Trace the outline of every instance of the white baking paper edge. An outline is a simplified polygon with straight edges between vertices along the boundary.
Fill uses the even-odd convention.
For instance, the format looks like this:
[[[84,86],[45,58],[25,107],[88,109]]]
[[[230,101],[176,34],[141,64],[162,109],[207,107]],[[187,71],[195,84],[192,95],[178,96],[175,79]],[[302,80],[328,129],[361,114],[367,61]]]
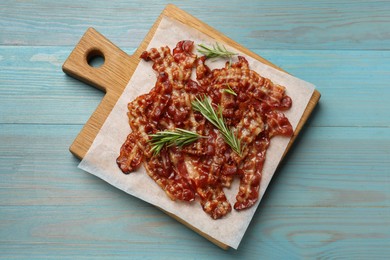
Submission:
[[[188,203],[171,201],[164,192],[146,173],[142,166],[137,172],[126,175],[121,172],[116,163],[120,148],[131,130],[128,123],[127,110],[127,104],[138,96],[147,92],[154,87],[156,75],[152,68],[152,62],[141,61],[124,91],[111,112],[84,158],[79,165],[80,168],[104,180],[110,184],[134,196],[159,207],[177,216],[194,227],[215,239],[237,250],[241,240],[276,169],[289,142],[289,138],[281,137],[274,137],[267,152],[260,188],[260,198],[257,204],[249,209],[239,212],[234,210],[224,218],[218,220],[214,220],[204,213],[198,201]],[[251,68],[264,77],[269,78],[275,83],[285,86],[288,94],[293,100],[292,108],[285,112],[293,127],[295,129],[314,91],[313,85],[264,64],[250,57],[246,57]],[[193,40],[196,44],[203,43],[207,45],[215,44],[215,40],[200,32],[171,18],[163,17],[157,30],[147,49],[168,45],[172,50],[180,40]],[[235,200],[235,196],[238,190],[238,180],[236,180],[230,189],[225,191],[229,200],[233,206]],[[208,61],[208,65],[212,68],[217,67],[223,67],[226,61]],[[225,46],[231,51],[239,52],[233,48]]]

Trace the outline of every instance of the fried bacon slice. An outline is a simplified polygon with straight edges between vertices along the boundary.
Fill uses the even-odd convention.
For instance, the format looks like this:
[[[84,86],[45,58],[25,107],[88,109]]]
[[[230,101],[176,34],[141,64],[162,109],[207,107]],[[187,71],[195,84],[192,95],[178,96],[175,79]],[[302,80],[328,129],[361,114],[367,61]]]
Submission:
[[[289,109],[293,102],[285,92],[285,88],[251,70],[246,59],[240,55],[235,63],[226,63],[225,67],[211,70],[206,64],[206,56],[198,57],[193,53],[193,41],[180,41],[172,51],[166,46],[151,49],[142,53],[141,58],[146,61],[153,61],[153,67],[157,74],[157,79],[154,87],[150,92],[140,96],[128,104],[129,123],[132,130],[122,146],[116,163],[125,175],[134,171],[143,163],[148,174],[165,192],[173,200],[191,201],[198,200],[204,211],[214,219],[222,218],[232,211],[232,207],[224,192],[224,188],[229,188],[235,176],[240,177],[240,185],[233,208],[239,211],[253,206],[258,200],[263,167],[266,159],[266,152],[274,135],[291,136],[293,132],[292,126],[282,111]],[[224,141],[219,131],[198,112],[193,112],[191,104],[195,98],[205,95],[210,96],[214,107],[220,107],[227,125],[236,133],[244,148],[240,157]],[[164,130],[172,130],[178,127],[192,131],[206,137],[182,148],[174,147],[166,147],[157,155],[152,155],[149,135]],[[194,68],[196,72],[196,81],[190,78]],[[233,90],[236,95],[226,92],[227,88]]]
[[[248,154],[243,161],[239,167],[240,181],[239,191],[236,197],[236,202],[234,205],[234,209],[241,210],[252,206],[258,200],[259,194],[260,183],[262,174],[262,170],[264,163],[265,159],[266,151],[269,145],[269,139],[266,133],[264,131],[262,134],[257,136],[256,139],[250,146]]]

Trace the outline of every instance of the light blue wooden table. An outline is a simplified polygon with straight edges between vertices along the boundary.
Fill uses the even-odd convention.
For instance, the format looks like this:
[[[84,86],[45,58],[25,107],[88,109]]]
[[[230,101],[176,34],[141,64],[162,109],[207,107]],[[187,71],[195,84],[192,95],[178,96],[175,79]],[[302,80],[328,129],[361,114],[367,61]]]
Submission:
[[[175,1],[171,2],[294,75],[315,84],[322,95],[321,101],[274,178],[238,250],[222,250],[155,208],[112,187],[99,179],[78,169],[78,160],[69,153],[68,148],[103,96],[101,92],[67,76],[60,70],[64,61],[87,28],[91,25],[131,55],[167,3],[163,1],[19,1],[1,0],[0,5],[0,258],[90,258],[161,259],[262,259],[337,258],[390,259],[390,1],[286,1]]]

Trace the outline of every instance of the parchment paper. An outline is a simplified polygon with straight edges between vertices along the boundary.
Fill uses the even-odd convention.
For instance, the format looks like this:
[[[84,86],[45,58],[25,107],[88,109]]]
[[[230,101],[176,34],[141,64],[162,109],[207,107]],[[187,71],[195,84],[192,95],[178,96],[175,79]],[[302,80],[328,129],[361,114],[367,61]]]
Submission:
[[[260,188],[260,198],[257,204],[249,209],[239,212],[234,210],[222,219],[214,220],[204,212],[198,201],[191,203],[175,202],[170,200],[163,190],[148,176],[143,167],[129,175],[124,175],[117,166],[116,161],[122,144],[131,130],[128,124],[127,111],[127,104],[138,96],[148,92],[153,88],[156,81],[156,75],[152,68],[152,62],[141,61],[124,91],[97,136],[86,155],[79,165],[80,168],[104,180],[114,186],[132,195],[178,216],[186,222],[219,241],[233,248],[237,249],[242,238],[271,179],[279,163],[289,141],[287,137],[274,137],[267,152]],[[269,78],[274,82],[285,86],[288,94],[293,100],[292,108],[285,112],[294,129],[297,125],[312,95],[314,89],[313,85],[268,66],[244,55],[247,59],[251,68],[263,76]],[[148,49],[168,45],[172,50],[179,40],[193,40],[196,44],[203,43],[207,45],[215,44],[215,40],[194,29],[168,17],[163,17],[154,37],[150,43]],[[225,189],[226,195],[233,206],[239,182],[237,179],[229,190]],[[225,61],[208,61],[207,63],[211,68],[224,66]],[[234,48],[224,45],[230,50],[237,52]]]

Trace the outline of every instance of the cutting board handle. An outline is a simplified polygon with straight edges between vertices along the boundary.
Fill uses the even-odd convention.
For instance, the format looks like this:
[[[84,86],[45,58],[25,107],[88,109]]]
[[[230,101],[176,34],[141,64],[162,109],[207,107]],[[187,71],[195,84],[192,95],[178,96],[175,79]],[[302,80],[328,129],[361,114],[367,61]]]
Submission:
[[[63,71],[70,76],[82,81],[103,91],[106,93],[103,99],[75,140],[69,149],[74,155],[80,159],[84,157],[96,136],[113,107],[127,85],[140,60],[139,55],[128,55],[99,33],[94,28],[89,28],[64,63],[62,67]],[[94,67],[88,63],[93,56],[103,56],[104,62],[100,67]]]
[[[63,65],[62,68],[65,73],[99,89],[106,92],[107,94],[111,94],[111,91],[118,92],[119,96],[123,91],[116,86],[125,86],[129,80],[132,72],[131,67],[135,67],[138,63],[138,59],[132,57],[124,52],[93,28],[89,28],[76,46]],[[98,67],[94,67],[89,64],[89,60],[95,56],[100,56],[104,58],[104,63]]]

